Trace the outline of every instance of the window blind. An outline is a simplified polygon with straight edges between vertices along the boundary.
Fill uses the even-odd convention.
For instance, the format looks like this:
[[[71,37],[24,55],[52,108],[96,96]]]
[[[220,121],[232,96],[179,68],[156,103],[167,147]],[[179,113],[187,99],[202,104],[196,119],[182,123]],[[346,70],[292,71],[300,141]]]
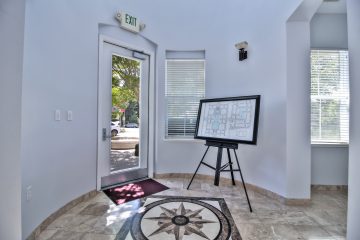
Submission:
[[[205,97],[205,60],[168,60],[166,62],[166,107],[167,111],[166,126],[166,138],[193,138],[195,131],[195,129],[200,98],[201,99]]]
[[[312,143],[349,143],[349,74],[348,51],[342,50],[312,50],[311,53],[311,139]]]

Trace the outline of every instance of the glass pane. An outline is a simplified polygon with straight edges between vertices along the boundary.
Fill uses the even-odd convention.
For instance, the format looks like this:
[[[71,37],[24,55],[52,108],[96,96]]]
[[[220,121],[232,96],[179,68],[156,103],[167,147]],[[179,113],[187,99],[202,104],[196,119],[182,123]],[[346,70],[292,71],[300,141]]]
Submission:
[[[349,82],[348,59],[348,51],[328,50],[312,50],[311,53],[311,134],[313,142],[348,142],[349,122]]]
[[[112,114],[111,131],[112,135],[111,144],[111,173],[127,169],[139,167],[139,135],[140,137],[139,126],[140,122],[139,107],[140,79],[140,62],[120,56],[114,55],[112,57]]]
[[[189,138],[194,136],[198,110],[200,98],[198,97],[174,97],[170,96],[172,97],[167,97],[167,128],[166,137],[174,138],[179,137],[184,137],[188,136]]]
[[[321,135],[322,139],[335,140],[340,140],[340,105],[338,100],[328,99],[330,100],[322,100],[321,109],[321,124],[322,128],[321,131]]]
[[[199,103],[200,99],[204,98],[205,94],[205,60],[166,60],[166,108],[167,112],[166,131],[166,138],[193,138],[195,132],[195,128]]]
[[[311,101],[311,139],[314,141],[319,141],[321,138],[320,129],[321,131],[321,127],[320,120],[321,122],[320,111],[320,100],[316,99]]]

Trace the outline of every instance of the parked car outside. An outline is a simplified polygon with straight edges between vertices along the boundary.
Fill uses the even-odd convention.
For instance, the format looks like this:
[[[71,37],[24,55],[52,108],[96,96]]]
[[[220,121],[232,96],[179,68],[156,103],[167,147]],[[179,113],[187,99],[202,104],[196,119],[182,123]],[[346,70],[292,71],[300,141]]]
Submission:
[[[113,119],[110,121],[116,125],[120,126],[120,121],[117,119]]]
[[[113,137],[117,135],[118,135],[118,134],[120,131],[120,127],[119,125],[112,122],[111,123],[111,136]]]
[[[127,123],[126,125],[125,123],[125,128],[138,128],[138,124],[136,123]]]

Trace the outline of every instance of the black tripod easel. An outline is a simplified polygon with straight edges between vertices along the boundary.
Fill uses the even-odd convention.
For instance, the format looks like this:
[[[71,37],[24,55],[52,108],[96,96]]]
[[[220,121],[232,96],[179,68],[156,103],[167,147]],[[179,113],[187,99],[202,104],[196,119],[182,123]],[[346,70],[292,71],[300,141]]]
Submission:
[[[238,149],[238,144],[236,143],[219,142],[211,141],[206,141],[206,144],[207,148],[189,184],[187,188],[188,190],[201,165],[202,164],[214,170],[215,170],[215,177],[214,184],[215,186],[219,186],[220,177],[220,173],[223,172],[230,172],[231,174],[232,184],[235,185],[234,172],[239,172],[242,182],[247,200],[249,207],[251,213],[252,209],[251,205],[244,180],[241,170],[238,158],[236,153],[236,149]],[[204,162],[204,159],[210,147],[217,147],[218,149],[216,167],[214,167]],[[230,151],[231,148],[234,152],[238,168],[239,169],[233,169]],[[222,159],[223,149],[226,148],[228,157],[228,163],[222,165]],[[225,168],[229,167],[229,169]]]

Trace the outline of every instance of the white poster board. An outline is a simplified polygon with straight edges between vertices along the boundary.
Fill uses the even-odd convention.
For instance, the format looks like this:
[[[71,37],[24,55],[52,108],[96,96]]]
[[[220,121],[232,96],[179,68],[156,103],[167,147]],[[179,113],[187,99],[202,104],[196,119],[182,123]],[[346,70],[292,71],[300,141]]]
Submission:
[[[243,97],[202,100],[200,104],[199,113],[195,138],[199,138],[209,140],[220,140],[238,142],[243,142],[251,144],[256,144],[259,107],[260,96],[250,96],[248,97]]]

